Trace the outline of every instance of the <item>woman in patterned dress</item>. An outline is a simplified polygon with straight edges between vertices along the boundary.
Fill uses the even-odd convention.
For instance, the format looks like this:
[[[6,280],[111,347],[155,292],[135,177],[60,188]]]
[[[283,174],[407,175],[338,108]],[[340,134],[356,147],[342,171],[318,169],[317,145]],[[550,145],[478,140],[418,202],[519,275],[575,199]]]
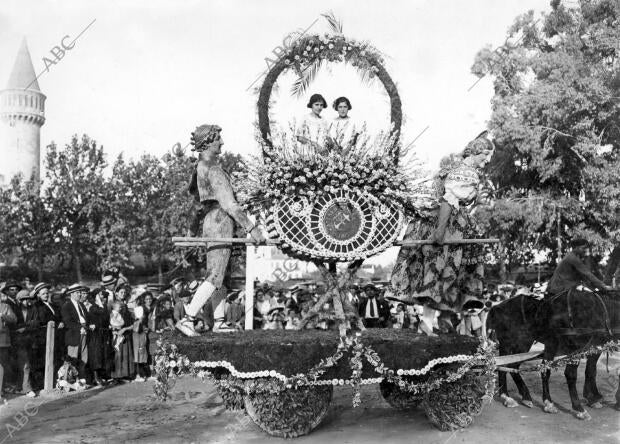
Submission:
[[[434,241],[434,245],[425,245],[421,247],[401,248],[391,278],[392,291],[401,299],[420,303],[425,306],[426,315],[434,315],[434,310],[440,310],[444,316],[460,312],[463,304],[469,299],[481,297],[483,272],[484,246],[477,244],[443,245],[444,241],[480,237],[476,223],[471,213],[471,208],[475,202],[480,180],[478,173],[489,161],[494,149],[493,143],[486,138],[486,130],[470,143],[461,154],[448,156],[442,160],[440,171],[436,177],[435,183],[439,204],[437,209],[428,212],[408,226],[404,240],[417,239],[429,239]],[[432,334],[432,330],[422,328],[428,334]]]

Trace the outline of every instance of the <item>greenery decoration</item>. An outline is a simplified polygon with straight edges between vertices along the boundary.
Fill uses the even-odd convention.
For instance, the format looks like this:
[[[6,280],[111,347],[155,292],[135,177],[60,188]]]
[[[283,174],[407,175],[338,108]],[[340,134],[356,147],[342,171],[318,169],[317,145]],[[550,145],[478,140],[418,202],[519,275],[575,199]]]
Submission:
[[[330,385],[322,387],[304,387],[278,392],[276,394],[261,392],[245,395],[245,409],[250,418],[263,430],[272,436],[291,438],[307,434],[320,424],[327,412],[332,398],[333,389]]]
[[[308,374],[310,369],[325,370],[317,378],[325,380],[349,380],[352,374],[348,365],[348,352],[353,340],[359,340],[366,346],[371,347],[372,351],[366,350],[364,360],[383,363],[385,367],[393,369],[395,376],[421,376],[439,366],[468,361],[475,354],[480,341],[476,338],[454,335],[435,337],[421,335],[410,329],[368,329],[359,335],[342,339],[337,331],[332,330],[324,331],[312,329],[299,331],[287,330],[250,330],[227,335],[216,333],[207,333],[198,338],[188,338],[176,333],[165,333],[162,339],[175,345],[179,351],[193,363],[200,363],[198,369],[210,371],[219,368],[225,369],[226,373],[241,379],[250,379],[270,377],[285,380],[300,374]],[[366,379],[380,377],[372,365],[365,364],[362,370],[362,377]]]
[[[394,408],[400,410],[407,410],[415,408],[419,406],[423,399],[423,396],[418,394],[413,394],[407,391],[402,390],[396,383],[383,380],[380,384],[380,391],[384,399]]]
[[[427,417],[432,424],[442,431],[448,431],[468,427],[473,421],[474,417],[480,414],[485,400],[490,400],[495,384],[488,384],[484,378],[469,372],[456,382],[446,384],[426,393],[424,397],[423,406]]]
[[[483,367],[493,374],[494,368],[492,364],[494,350],[491,343],[482,343],[474,355],[454,355],[431,359],[423,367],[415,369],[392,369],[387,366],[376,351],[362,340],[362,334],[358,334],[340,337],[335,352],[321,360],[306,371],[287,376],[271,368],[253,372],[240,372],[228,361],[192,361],[185,355],[180,354],[177,346],[164,341],[159,341],[155,360],[158,379],[155,390],[161,400],[168,391],[164,386],[181,374],[189,374],[196,377],[215,379],[219,388],[234,393],[226,395],[231,397],[238,396],[239,390],[245,394],[261,392],[275,393],[305,386],[351,385],[354,391],[353,402],[354,406],[359,405],[359,390],[361,385],[381,382],[384,378],[409,392],[418,393],[436,389],[443,384],[456,381],[475,367]],[[345,354],[348,358],[348,370],[340,369],[340,373],[328,373],[336,367],[342,367],[341,362]],[[410,376],[427,376],[428,378],[420,382],[409,382]],[[365,364],[369,366],[370,374],[375,374],[374,378],[363,377]],[[277,362],[275,353],[266,357],[267,362]],[[458,362],[464,363],[454,371],[450,369]],[[238,399],[230,404],[239,404]]]

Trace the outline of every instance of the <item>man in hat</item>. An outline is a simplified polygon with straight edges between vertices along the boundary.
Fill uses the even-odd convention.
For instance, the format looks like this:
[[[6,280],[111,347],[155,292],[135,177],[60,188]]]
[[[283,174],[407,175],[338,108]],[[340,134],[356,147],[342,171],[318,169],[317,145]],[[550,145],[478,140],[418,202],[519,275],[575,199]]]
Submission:
[[[102,287],[101,295],[105,302],[106,307],[109,307],[113,303],[115,295],[114,294],[114,290],[118,282],[118,278],[111,274],[107,272],[102,276],[101,283],[101,289]]]
[[[63,322],[65,325],[65,334],[64,338],[67,349],[67,354],[72,358],[79,362],[79,368],[80,378],[86,378],[86,366],[88,362],[88,346],[87,338],[88,330],[94,329],[95,325],[89,322],[88,312],[84,304],[80,301],[83,292],[88,292],[88,288],[82,285],[76,283],[67,288],[66,294],[69,298],[63,305],[61,310]]]
[[[379,309],[380,305],[377,299],[378,291],[373,284],[368,284],[363,287],[364,294],[368,295],[366,299],[362,300],[359,307],[359,314],[363,321],[365,328],[377,328],[381,327],[381,322],[380,320],[381,314]]]
[[[22,286],[15,279],[9,279],[1,290],[6,296],[5,303],[8,304],[11,309],[16,316],[20,307],[20,305],[15,297],[22,288]],[[8,390],[14,390],[14,386],[18,384],[17,375],[18,370],[17,363],[17,351],[15,347],[11,347],[10,352],[11,361],[6,372],[6,376],[8,383],[12,385]],[[11,343],[15,345],[16,333],[15,334],[16,324],[12,324],[8,326]]]
[[[51,300],[51,292],[50,294],[51,285],[40,281],[33,289],[31,293],[32,296],[35,300],[35,307],[36,307],[41,325],[45,326],[49,321],[54,321],[58,329],[62,329],[64,326],[62,319],[60,308],[53,304]]]
[[[12,307],[14,311],[17,311],[19,304],[16,298],[17,294],[23,288],[15,279],[10,279],[6,284],[2,290],[8,297],[6,302]]]
[[[203,236],[207,237],[230,238],[234,235],[236,226],[240,226],[258,243],[263,242],[264,238],[258,225],[253,224],[237,201],[229,177],[219,165],[218,160],[223,142],[221,135],[221,128],[216,125],[203,125],[196,128],[192,136],[193,149],[200,154],[190,186],[190,191],[205,207],[206,213],[203,225]],[[188,336],[196,336],[194,321],[200,310],[212,296],[222,285],[232,249],[230,245],[222,244],[208,246],[206,259],[208,270],[205,280],[197,290],[192,301],[186,311],[186,316],[176,324],[177,329]]]
[[[33,368],[35,373],[43,375],[45,367],[46,333],[46,327],[49,321],[53,321],[56,327],[55,331],[54,352],[54,365],[60,366],[60,361],[64,352],[63,350],[62,335],[64,325],[62,321],[60,308],[55,305],[51,302],[50,284],[40,282],[31,290],[31,295],[34,300],[34,306],[37,312],[40,326],[36,339],[35,350],[35,358],[32,363]]]
[[[36,336],[40,324],[37,311],[34,306],[34,299],[32,298],[29,290],[23,289],[17,293],[16,297],[20,305],[16,313],[17,321],[16,327],[15,346],[17,349],[17,360],[18,378],[22,383],[22,393],[29,397],[37,396],[33,390],[32,377],[32,364],[34,356],[34,350],[36,346]]]
[[[589,247],[589,242],[584,239],[576,239],[571,242],[572,250],[561,260],[547,286],[547,293],[553,295],[565,292],[582,284],[592,287],[592,289],[598,288],[600,290],[611,291],[614,287],[607,285],[593,274],[584,263],[584,259],[587,254]]]
[[[3,391],[3,384],[7,382],[13,374],[15,364],[11,355],[11,336],[9,328],[15,325],[17,321],[17,318],[11,306],[6,302],[8,297],[4,292],[0,292],[0,407],[7,401],[2,397]]]

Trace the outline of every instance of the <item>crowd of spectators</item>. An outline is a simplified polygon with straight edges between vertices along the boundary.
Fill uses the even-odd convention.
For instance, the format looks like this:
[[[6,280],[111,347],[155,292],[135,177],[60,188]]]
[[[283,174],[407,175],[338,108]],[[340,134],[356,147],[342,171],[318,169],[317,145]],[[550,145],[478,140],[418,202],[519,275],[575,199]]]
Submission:
[[[152,334],[174,329],[175,323],[184,316],[184,306],[201,282],[195,281],[188,283],[182,278],[175,279],[167,285],[153,284],[132,287],[117,269],[111,269],[102,278],[101,282],[93,288],[80,284],[74,284],[64,288],[55,287],[43,282],[33,286],[28,279],[21,282],[11,279],[0,283],[0,406],[6,402],[5,393],[34,397],[43,388],[45,365],[47,325],[52,320],[55,326],[54,349],[54,378],[56,388],[67,390],[79,390],[95,385],[117,384],[129,381],[142,382],[153,377],[153,367],[149,339]],[[212,307],[208,304],[197,317],[198,329],[203,331],[211,329],[214,323]]]

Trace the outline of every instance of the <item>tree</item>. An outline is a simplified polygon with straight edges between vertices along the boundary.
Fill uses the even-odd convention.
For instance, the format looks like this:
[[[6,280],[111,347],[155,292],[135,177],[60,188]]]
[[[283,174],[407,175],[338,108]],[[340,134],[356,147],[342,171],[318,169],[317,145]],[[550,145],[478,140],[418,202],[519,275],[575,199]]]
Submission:
[[[57,252],[59,239],[58,234],[58,228],[49,203],[45,197],[41,195],[39,184],[33,180],[25,181],[21,175],[17,175],[11,181],[8,187],[0,190],[0,210],[4,216],[0,222],[0,252],[4,257],[15,255],[20,263],[36,269],[38,274],[37,278],[41,281],[45,260],[52,257]]]
[[[187,231],[195,210],[195,203],[186,191],[193,168],[192,159],[180,152],[174,155],[167,154],[161,159],[149,154],[143,156],[137,161],[125,162],[122,156],[118,158],[113,169],[113,176],[116,199],[114,206],[119,217],[123,219],[127,238],[136,253],[140,253],[149,260],[154,260],[157,266],[160,283],[163,282],[163,273],[165,261],[176,258],[179,262],[183,259],[172,243],[172,236],[183,236]]]
[[[53,142],[48,146],[45,159],[46,179],[45,196],[50,205],[57,225],[60,231],[60,249],[71,257],[77,281],[82,281],[82,257],[87,254],[95,255],[96,247],[92,234],[98,231],[101,221],[101,216],[107,207],[105,189],[104,171],[106,164],[103,148],[98,145],[85,134],[80,141],[76,134],[69,143],[60,151]]]
[[[579,8],[567,8],[558,0],[551,2],[552,10],[537,23],[532,12],[519,16],[509,31],[509,41],[498,50],[482,49],[477,56],[472,71],[479,76],[489,74],[493,77],[495,94],[492,100],[492,116],[489,124],[497,149],[496,154],[487,169],[492,197],[491,203],[479,210],[479,218],[491,234],[502,237],[506,249],[515,251],[504,254],[504,259],[519,262],[531,258],[531,251],[548,251],[554,258],[559,256],[570,238],[587,237],[600,252],[607,251],[620,241],[620,227],[618,215],[620,196],[620,68],[619,56],[620,26],[620,2],[613,0],[581,0]]]

